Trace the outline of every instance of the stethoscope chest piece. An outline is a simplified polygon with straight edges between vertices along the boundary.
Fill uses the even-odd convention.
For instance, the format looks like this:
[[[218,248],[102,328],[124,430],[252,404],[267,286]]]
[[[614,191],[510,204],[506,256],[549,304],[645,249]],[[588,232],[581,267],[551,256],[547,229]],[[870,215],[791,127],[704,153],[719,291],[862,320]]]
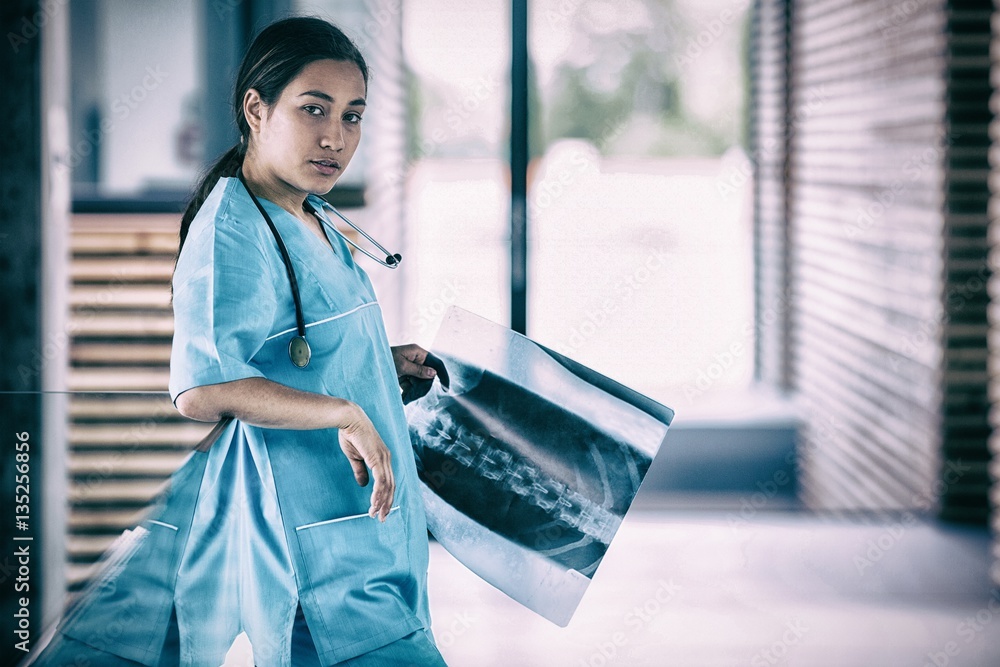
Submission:
[[[289,343],[288,352],[291,360],[294,365],[300,368],[304,368],[309,364],[311,357],[311,350],[309,345],[304,336],[294,336]]]

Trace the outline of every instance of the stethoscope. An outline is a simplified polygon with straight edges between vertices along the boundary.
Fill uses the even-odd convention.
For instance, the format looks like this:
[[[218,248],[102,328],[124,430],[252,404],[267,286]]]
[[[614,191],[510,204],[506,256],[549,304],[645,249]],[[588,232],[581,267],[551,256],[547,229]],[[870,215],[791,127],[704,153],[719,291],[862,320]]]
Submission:
[[[300,368],[306,367],[311,359],[311,350],[307,341],[304,321],[298,287],[291,261],[285,246],[272,220],[247,184],[241,168],[238,177],[268,225],[277,243],[289,277],[295,308],[298,335],[289,340],[288,353],[293,364]],[[386,255],[385,260],[380,259],[355,243],[334,226],[328,224],[307,199],[304,203],[304,208],[318,219],[321,224],[326,224],[339,234],[349,243],[366,255],[386,267],[396,269],[401,261],[401,255],[397,253],[390,253],[370,236],[333,207],[329,207],[338,217],[362,235]]]

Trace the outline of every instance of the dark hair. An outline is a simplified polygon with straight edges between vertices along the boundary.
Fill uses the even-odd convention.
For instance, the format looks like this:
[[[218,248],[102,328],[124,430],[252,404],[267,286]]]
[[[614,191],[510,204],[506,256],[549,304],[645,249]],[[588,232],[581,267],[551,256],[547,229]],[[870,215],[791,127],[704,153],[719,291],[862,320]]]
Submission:
[[[175,260],[175,267],[192,221],[205,200],[221,177],[236,176],[241,166],[250,138],[250,130],[243,111],[243,98],[250,88],[256,89],[265,105],[273,104],[287,85],[309,64],[317,60],[330,59],[357,63],[367,88],[369,74],[366,62],[355,44],[337,27],[323,19],[311,17],[290,17],[270,24],[256,35],[243,57],[233,89],[232,104],[234,119],[241,140],[219,158],[197,185],[181,219],[178,250]]]

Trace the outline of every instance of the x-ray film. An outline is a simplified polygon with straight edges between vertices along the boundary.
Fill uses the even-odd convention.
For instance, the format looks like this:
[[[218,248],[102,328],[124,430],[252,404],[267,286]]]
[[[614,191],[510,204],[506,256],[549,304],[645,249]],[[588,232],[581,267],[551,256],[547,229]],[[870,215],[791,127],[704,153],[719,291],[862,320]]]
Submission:
[[[437,382],[429,382],[403,398],[418,468],[429,528],[436,540],[473,572],[520,603],[561,626],[567,625],[629,508],[674,416],[672,410],[522,335],[453,305],[446,313],[430,352],[438,371]]]

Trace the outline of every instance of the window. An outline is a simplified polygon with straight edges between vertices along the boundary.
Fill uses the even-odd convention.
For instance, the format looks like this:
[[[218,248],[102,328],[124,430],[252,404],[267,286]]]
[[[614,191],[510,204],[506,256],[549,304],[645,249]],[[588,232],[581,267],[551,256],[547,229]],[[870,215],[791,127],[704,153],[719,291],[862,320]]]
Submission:
[[[445,308],[453,303],[499,323],[509,323],[509,169],[507,164],[510,54],[510,11],[506,3],[439,1],[405,3],[403,19],[404,60],[410,71],[410,138],[406,200],[406,222],[412,259],[417,266],[408,298],[411,312],[405,337],[429,346]]]
[[[749,164],[741,145],[745,83],[742,53],[746,8],[731,2],[630,0],[626,2],[538,0],[530,3],[529,47],[534,73],[533,138],[538,145],[529,175],[528,333],[532,338],[681,411],[714,391],[746,387],[753,369],[752,229]]]
[[[76,203],[115,200],[180,201],[186,198],[202,166],[204,134],[201,121],[203,44],[200,2],[178,3],[136,2],[128,0],[98,0],[86,3],[71,3],[71,142],[69,159],[73,177],[73,196]]]

